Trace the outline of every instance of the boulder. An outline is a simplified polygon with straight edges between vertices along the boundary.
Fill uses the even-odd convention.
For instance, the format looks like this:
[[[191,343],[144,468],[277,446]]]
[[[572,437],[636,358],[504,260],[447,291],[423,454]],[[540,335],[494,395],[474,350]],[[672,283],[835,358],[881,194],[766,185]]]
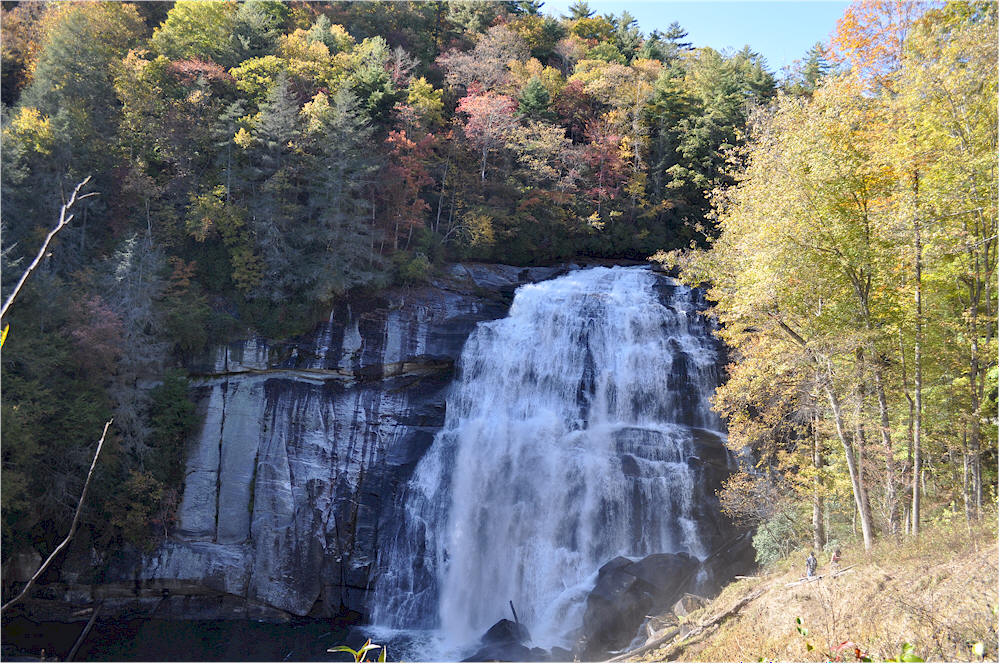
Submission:
[[[693,582],[695,574],[700,564],[697,559],[685,553],[652,554],[636,562],[621,557],[615,558],[600,569],[595,587],[588,597],[584,620],[584,632],[587,636],[584,651],[587,658],[599,657],[608,652],[628,646],[647,615],[671,605],[681,597]]]
[[[530,641],[530,634],[523,624],[514,622],[506,619],[502,619],[496,623],[481,637],[479,650],[473,655],[463,661],[467,662],[506,661],[526,662],[531,661],[548,661],[549,657],[547,652],[539,648],[528,648],[525,644]]]
[[[682,617],[686,616],[693,612],[706,606],[708,602],[706,598],[689,593],[684,593],[678,601],[672,606],[672,611],[675,616]]]
[[[506,619],[501,619],[488,630],[483,636],[481,640],[482,644],[515,643],[525,643],[531,640],[530,634],[523,624],[514,622]]]
[[[668,630],[677,628],[679,622],[676,615],[672,613],[666,613],[649,618],[645,625],[648,642],[660,637]]]
[[[557,662],[570,662],[574,661],[574,656],[571,651],[560,647],[552,647],[550,650],[549,657],[550,661]]]

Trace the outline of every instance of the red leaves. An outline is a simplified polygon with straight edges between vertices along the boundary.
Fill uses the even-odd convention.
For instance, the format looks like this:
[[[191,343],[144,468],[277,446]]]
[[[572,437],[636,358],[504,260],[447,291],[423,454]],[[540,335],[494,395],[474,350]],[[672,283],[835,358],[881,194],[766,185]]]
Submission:
[[[583,154],[583,160],[590,170],[591,185],[586,191],[593,201],[599,204],[604,200],[616,198],[627,177],[625,165],[620,155],[619,144],[621,137],[611,132],[606,125],[592,123],[588,128],[587,135],[591,142],[586,147]]]
[[[90,376],[106,379],[113,373],[122,349],[124,328],[121,319],[110,308],[100,296],[95,295],[72,305],[71,318],[73,325],[71,336],[77,351],[75,355],[80,367]]]
[[[490,151],[503,146],[510,131],[517,122],[515,113],[516,101],[510,97],[487,91],[480,91],[477,87],[473,87],[468,95],[459,101],[457,110],[467,115],[464,127],[466,137],[481,151],[481,180],[485,181],[487,157]]]
[[[474,87],[470,90],[470,94],[460,100],[456,109],[467,115],[467,120],[464,126],[467,136],[475,142],[491,141],[495,140],[499,131],[513,124],[516,101],[510,97],[487,91],[483,92]]]
[[[568,129],[569,136],[576,143],[583,142],[587,127],[594,119],[597,107],[597,103],[584,89],[583,83],[578,80],[570,80],[556,96],[553,102],[553,107],[562,125]]]
[[[232,76],[222,66],[210,61],[198,59],[190,59],[171,62],[168,69],[171,74],[176,77],[178,81],[185,85],[191,85],[200,78],[210,82],[221,82],[228,83],[234,80]]]
[[[428,134],[416,142],[408,137],[405,131],[392,130],[385,141],[389,149],[389,157],[382,189],[385,193],[386,217],[394,222],[394,247],[401,234],[409,236],[413,228],[418,227],[423,223],[425,213],[429,210],[429,206],[420,196],[420,190],[433,182],[426,167],[438,138],[432,134]]]

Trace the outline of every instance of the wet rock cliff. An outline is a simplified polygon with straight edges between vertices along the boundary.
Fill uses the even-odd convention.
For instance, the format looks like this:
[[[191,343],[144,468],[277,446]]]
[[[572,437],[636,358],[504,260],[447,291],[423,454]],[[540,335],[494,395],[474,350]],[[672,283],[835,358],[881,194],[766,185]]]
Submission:
[[[447,275],[426,286],[388,291],[371,298],[354,298],[335,307],[326,322],[302,338],[275,343],[259,338],[216,348],[212,354],[190,367],[201,423],[189,446],[185,484],[173,533],[164,544],[148,556],[122,555],[112,563],[104,580],[151,594],[161,589],[191,597],[227,597],[218,611],[189,608],[194,614],[239,613],[271,618],[282,615],[334,615],[347,609],[364,611],[382,531],[393,518],[395,498],[444,421],[446,394],[465,340],[478,322],[505,316],[513,291],[519,284],[547,279],[566,269],[471,265],[452,265]]]

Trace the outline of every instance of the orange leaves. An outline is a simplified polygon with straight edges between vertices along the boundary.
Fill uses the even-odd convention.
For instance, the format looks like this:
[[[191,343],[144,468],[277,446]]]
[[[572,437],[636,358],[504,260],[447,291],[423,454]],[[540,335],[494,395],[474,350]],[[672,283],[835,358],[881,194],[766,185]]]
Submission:
[[[857,0],[848,9],[838,23],[831,42],[833,48],[832,55],[837,61],[849,63],[859,77],[876,87],[889,85],[892,77],[900,68],[906,36],[914,22],[928,7],[927,3],[903,0]]]

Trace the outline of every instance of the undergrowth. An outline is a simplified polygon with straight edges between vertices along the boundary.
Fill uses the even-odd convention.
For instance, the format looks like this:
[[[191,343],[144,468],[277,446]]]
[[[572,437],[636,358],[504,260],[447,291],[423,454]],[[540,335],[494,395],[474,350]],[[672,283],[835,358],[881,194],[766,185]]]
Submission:
[[[829,553],[820,553],[818,573],[822,578],[804,583],[806,550],[798,550],[759,572],[757,577],[740,580],[726,587],[705,611],[705,617],[721,614],[753,591],[763,590],[762,595],[746,604],[739,613],[678,648],[656,650],[646,655],[646,660],[729,661],[997,661],[998,575],[997,519],[995,512],[970,526],[961,519],[929,524],[918,538],[887,538],[877,542],[868,553],[861,544],[842,543],[841,575],[833,576]]]

